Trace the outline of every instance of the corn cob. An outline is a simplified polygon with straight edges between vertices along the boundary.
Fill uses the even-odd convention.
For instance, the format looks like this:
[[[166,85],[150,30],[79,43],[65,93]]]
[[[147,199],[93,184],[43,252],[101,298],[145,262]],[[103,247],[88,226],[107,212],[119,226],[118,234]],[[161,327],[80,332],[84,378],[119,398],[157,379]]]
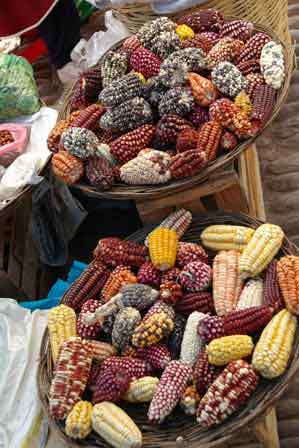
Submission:
[[[221,62],[226,61],[232,62],[241,52],[244,46],[244,42],[240,40],[225,36],[220,39],[212,48],[209,52],[207,56],[208,66],[211,69]]]
[[[178,179],[192,176],[196,174],[203,168],[207,165],[208,161],[208,157],[206,153],[202,151],[195,149],[191,149],[193,150],[188,150],[178,154],[172,157],[169,167],[171,175],[173,179]]]
[[[123,42],[122,47],[129,55],[134,51],[140,46],[141,46],[141,42],[138,39],[136,35],[132,35],[129,37]]]
[[[128,267],[120,265],[113,270],[103,288],[101,293],[104,303],[106,303],[120,291],[122,287],[128,284],[133,284],[137,282],[137,279],[133,273]]]
[[[183,118],[175,114],[166,114],[158,121],[156,129],[156,136],[159,137],[160,141],[163,143],[171,144],[176,142],[178,136],[181,131],[192,126],[190,122]]]
[[[238,58],[237,62],[238,64],[241,62],[247,61],[254,58],[255,59],[259,59],[264,45],[270,41],[270,37],[264,33],[258,33],[254,35],[253,35],[246,43],[243,49]]]
[[[179,268],[175,267],[173,268],[168,270],[162,273],[161,282],[162,283],[168,282],[169,281],[173,281],[177,282],[178,280],[179,275],[181,272],[181,270]]]
[[[106,401],[116,402],[120,400],[122,395],[127,391],[131,380],[129,373],[123,368],[110,367],[101,370],[93,388],[92,401],[93,405],[94,404]]]
[[[229,151],[233,150],[237,145],[238,144],[238,140],[236,136],[231,132],[230,131],[226,131],[222,133],[220,144],[221,148],[222,148]]]
[[[95,312],[98,307],[100,306],[100,302],[96,300],[90,299],[86,301],[82,307],[77,320],[77,333],[81,338],[88,339],[96,339],[100,333],[101,327],[101,323],[97,322],[92,325],[86,325],[85,320],[85,316],[87,313],[91,313]]]
[[[246,247],[241,256],[239,268],[242,277],[244,278],[256,276],[263,271],[272,260],[279,250],[283,242],[284,234],[282,230],[279,226],[271,224],[263,224],[256,230],[252,238]]]
[[[196,261],[187,264],[181,272],[178,279],[181,285],[186,291],[191,292],[198,292],[206,290],[209,286],[211,282],[212,278],[212,270],[209,265],[200,261]]]
[[[225,225],[214,225],[206,228],[201,234],[201,240],[204,246],[208,248],[216,251],[223,250],[237,250],[242,252],[254,234],[254,230],[250,228],[241,226]]]
[[[238,93],[246,88],[246,79],[238,69],[235,65],[227,61],[223,61],[216,65],[213,69],[211,73],[211,79],[213,83],[222,94],[222,95],[227,97],[234,98]]]
[[[159,296],[159,292],[147,285],[140,284],[133,284],[127,285],[122,287],[115,302],[118,302],[120,308],[127,307],[132,307],[137,309],[141,311],[148,308],[153,305],[153,304]]]
[[[166,345],[162,343],[158,343],[147,347],[141,348],[136,348],[133,356],[144,360],[150,363],[150,364],[154,370],[164,370],[171,360],[171,356],[169,351]]]
[[[197,311],[203,313],[213,313],[215,312],[212,294],[209,292],[197,292],[195,293],[190,293],[184,294],[180,300],[175,307],[176,311],[185,315],[188,315],[194,311]]]
[[[54,174],[64,182],[69,185],[73,184],[83,177],[84,173],[84,166],[83,161],[64,150],[61,150],[52,156],[51,165]]]
[[[202,396],[204,395],[211,384],[212,384],[222,371],[222,368],[213,365],[209,363],[208,358],[208,354],[206,349],[203,349],[200,353],[195,365],[193,373],[193,382],[195,386],[198,393]]]
[[[149,124],[146,124],[142,126],[119,137],[111,143],[110,148],[111,152],[120,163],[125,163],[131,160],[136,157],[140,151],[148,147],[154,135],[155,131],[155,127]]]
[[[170,414],[179,401],[184,392],[192,373],[192,369],[186,364],[181,361],[171,361],[164,371],[159,382],[149,408],[148,415],[149,421],[155,423],[162,423],[165,418]]]
[[[79,311],[84,303],[89,299],[94,298],[99,296],[103,286],[108,278],[109,274],[109,270],[102,262],[98,261],[93,261],[82,273],[79,278],[75,281],[63,296],[63,303],[69,306],[75,310],[75,311]]]
[[[184,209],[180,209],[172,213],[160,223],[160,224],[157,228],[163,227],[164,228],[170,229],[176,231],[179,240],[180,239],[181,239],[187,230],[191,223],[192,219],[192,214],[188,211]],[[148,242],[149,234],[146,238],[144,245],[148,246]]]
[[[253,74],[258,73],[260,73],[260,64],[258,60],[256,59],[250,59],[250,60],[242,62],[241,61],[238,65],[237,63],[237,67],[243,75]]]
[[[160,299],[167,303],[171,305],[175,305],[182,297],[182,289],[180,285],[177,282],[173,281],[169,281],[161,283],[160,288]]]
[[[93,391],[94,387],[95,387],[96,381],[101,371],[101,366],[99,362],[93,360],[92,363],[91,367],[87,384],[86,388],[91,391]]]
[[[176,262],[179,267],[182,268],[187,264],[194,261],[201,261],[205,263],[208,263],[208,256],[203,247],[198,244],[192,243],[180,242],[178,245],[177,257]]]
[[[87,163],[85,171],[88,180],[91,185],[95,187],[99,190],[110,190],[114,182],[114,168],[112,164],[104,157],[96,156],[94,157],[90,157]]]
[[[178,25],[176,29],[176,33],[177,33],[181,41],[183,41],[187,39],[191,39],[194,38],[195,34],[193,30],[188,26],[184,24],[180,25]]]
[[[188,119],[196,129],[200,129],[200,128],[205,122],[209,121],[209,113],[206,108],[203,107],[197,104],[195,104],[195,105],[191,111],[188,115]]]
[[[105,112],[105,110],[101,105],[97,104],[92,104],[92,105],[87,107],[87,108],[80,111],[77,118],[73,120],[71,124],[70,123],[70,127],[76,127],[89,129],[93,131],[97,126],[98,125],[98,121],[103,113]]]
[[[175,314],[174,310],[172,306],[160,300],[158,300],[155,304],[151,306],[151,307],[145,315],[143,319],[144,322],[153,315],[159,313],[163,312],[164,313],[172,320],[174,320],[175,316]]]
[[[50,414],[56,419],[60,420],[65,419],[75,404],[80,400],[86,386],[88,379],[92,361],[92,349],[87,341],[83,341],[80,337],[73,337],[62,343],[58,360],[56,364],[54,377],[52,381],[49,393],[49,398]]]
[[[53,362],[56,363],[61,345],[65,341],[71,337],[76,335],[76,315],[73,309],[63,304],[62,304],[51,309],[48,314],[48,327],[51,350]]]
[[[245,403],[254,392],[258,384],[258,377],[250,365],[246,362],[242,360],[231,362],[217,378],[209,388],[207,392],[200,402],[197,411],[197,421],[201,426],[210,427],[221,423],[232,414],[245,404]]]
[[[196,32],[211,31],[217,33],[221,30],[224,23],[224,18],[222,13],[213,9],[205,9],[207,10],[202,9],[202,10],[186,15],[182,17],[178,20],[178,24],[186,24]]]
[[[250,74],[246,75],[246,80],[247,84],[245,90],[246,92],[249,96],[252,102],[254,102],[254,100],[255,92],[258,86],[266,85],[265,84],[264,79],[262,75],[259,73],[248,73]],[[262,110],[262,106],[260,109]]]
[[[241,109],[249,118],[251,117],[252,109],[252,104],[249,96],[245,91],[241,91],[236,97],[234,101],[235,105]]]
[[[229,336],[226,336],[212,340],[207,347],[208,357],[209,363],[218,366],[223,366],[233,361],[243,358],[245,358],[251,354],[254,348],[254,345],[251,337],[246,335],[233,335]]]
[[[132,344],[137,347],[144,347],[149,346],[155,344],[163,339],[163,338],[168,336],[171,332],[173,330],[174,324],[173,320],[164,312],[154,314],[150,317],[142,321],[140,325],[135,328],[132,338]]]
[[[245,285],[242,291],[237,304],[236,309],[238,310],[242,310],[253,307],[258,307],[263,305],[264,301],[263,286],[263,281],[259,277],[255,279],[250,279]]]
[[[244,42],[248,40],[251,36],[253,32],[254,27],[252,23],[244,20],[233,20],[235,21],[226,22],[221,29],[220,35],[221,37],[228,36],[233,38],[242,40]]]
[[[156,377],[146,376],[135,380],[130,383],[129,388],[125,394],[124,393],[123,399],[131,403],[146,403],[151,401],[155,393],[159,380],[160,379]]]
[[[252,364],[253,368],[261,374],[265,378],[270,379],[275,378],[283,374],[287,367],[291,353],[297,325],[297,319],[288,310],[284,309],[275,315],[265,328],[262,333],[253,353]]]
[[[176,143],[176,152],[179,153],[184,152],[188,150],[196,148],[197,144],[198,136],[198,132],[194,129],[190,128],[186,128],[181,132],[179,134]]]
[[[222,316],[226,315],[236,308],[243,286],[243,282],[239,273],[240,253],[234,249],[229,251],[220,251],[214,259],[213,266],[213,292],[214,304],[217,315]]]
[[[123,76],[121,78],[113,80],[109,85],[102,90],[99,96],[99,100],[101,104],[107,107],[115,107],[126,101],[134,98],[140,96],[143,86],[141,79],[134,72]]]
[[[121,369],[127,372],[131,378],[140,378],[150,374],[152,371],[152,367],[147,361],[140,359],[125,356],[121,357],[115,356],[111,356],[113,357],[106,358],[102,363],[101,367],[103,371],[107,369],[111,369],[116,370]]]
[[[270,41],[263,47],[260,58],[261,72],[265,80],[266,84],[270,85],[275,89],[280,89],[284,80],[285,75],[284,52],[282,45],[274,41]]]
[[[177,313],[174,319],[174,327],[168,338],[168,346],[172,359],[178,359],[180,355],[181,349],[181,345],[185,329],[186,323],[186,318],[183,316]]]
[[[294,314],[299,315],[299,257],[290,255],[289,256],[285,256],[280,259],[277,264],[277,272],[279,285],[286,307],[290,312]]]
[[[162,227],[158,227],[150,233],[148,241],[150,257],[152,262],[154,266],[162,271],[164,271],[173,267],[175,263],[177,251],[178,237],[176,231],[174,230]]]
[[[222,127],[218,122],[214,121],[210,121],[203,124],[203,125],[199,132],[198,142],[197,146],[197,150],[206,152],[207,157],[208,161],[211,161],[215,159],[219,148],[220,140],[222,131]]]
[[[141,266],[138,272],[137,277],[137,282],[143,284],[148,285],[154,288],[159,288],[161,283],[161,275],[162,275],[161,271],[154,266],[151,262],[146,262],[141,265]]]
[[[181,346],[180,360],[191,367],[193,367],[197,359],[199,354],[203,348],[204,343],[200,336],[198,335],[197,328],[200,322],[204,319],[206,315],[200,312],[194,311],[188,318],[185,329]]]
[[[210,80],[203,77],[196,73],[188,73],[188,80],[195,100],[197,104],[204,107],[208,106],[214,102],[217,98],[218,94],[217,90],[214,84]]]
[[[206,55],[211,49],[219,40],[219,35],[218,33],[210,32],[203,32],[195,34],[194,38],[190,39],[187,39],[182,42],[182,47],[185,48],[198,48],[202,49]]]
[[[133,267],[140,267],[144,263],[147,253],[146,247],[140,244],[130,241],[121,240],[120,238],[115,238],[110,237],[106,238],[100,239],[94,251],[94,257],[100,260],[110,266],[115,267],[122,265]]]
[[[200,400],[200,397],[196,390],[195,386],[193,385],[192,385],[187,387],[180,400],[180,406],[185,414],[188,415],[196,415],[196,411]]]
[[[115,348],[110,344],[105,342],[94,340],[90,340],[89,342],[91,347],[93,351],[93,359],[100,362],[109,357],[116,355],[117,352]]]
[[[275,89],[268,85],[267,84],[257,85],[254,91],[253,97],[253,101],[252,118],[256,120],[263,125],[268,119],[274,107],[275,103]]]
[[[114,346],[121,350],[126,346],[130,344],[131,340],[135,327],[139,324],[141,320],[141,316],[138,310],[131,307],[127,307],[117,313],[113,326],[112,335],[112,342]]]
[[[83,439],[89,435],[92,430],[91,421],[92,404],[87,401],[78,401],[73,408],[70,413],[67,417],[65,424],[65,432],[67,436],[76,439]]]
[[[284,308],[284,304],[283,299],[280,288],[278,279],[277,266],[277,260],[273,260],[269,265],[266,272],[264,283],[264,303],[270,307],[274,308],[274,311],[278,311]]]
[[[94,406],[92,412],[92,424],[93,430],[99,434],[107,443],[115,448],[141,448],[142,444],[142,434],[131,418],[119,407],[112,403],[108,402],[103,402]]]
[[[126,73],[127,69],[127,55],[123,52],[116,52],[110,51],[106,54],[101,67],[101,73],[103,86],[104,88],[110,85],[116,79],[121,78]]]
[[[96,308],[94,312],[86,312],[82,320],[84,324],[88,326],[93,325],[100,323],[102,330],[111,334],[114,322],[116,315],[122,307],[120,302],[118,299],[120,295],[116,294],[107,302],[103,304],[101,304]],[[107,323],[109,327],[111,326],[110,330],[107,330]]]

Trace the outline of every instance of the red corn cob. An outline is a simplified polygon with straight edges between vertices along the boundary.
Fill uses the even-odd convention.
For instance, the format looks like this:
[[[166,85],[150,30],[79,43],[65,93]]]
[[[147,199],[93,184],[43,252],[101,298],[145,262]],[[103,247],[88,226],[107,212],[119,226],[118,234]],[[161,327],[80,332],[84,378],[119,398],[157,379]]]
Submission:
[[[207,56],[208,64],[209,68],[213,68],[221,62],[226,61],[233,61],[241,52],[244,46],[243,41],[234,39],[230,37],[224,37],[218,41],[216,45],[211,49]]]
[[[136,348],[134,356],[144,360],[150,363],[150,364],[154,370],[164,370],[171,360],[171,356],[169,351],[166,345],[162,343],[158,343],[148,347],[140,348]]]
[[[89,106],[81,111],[80,112],[78,116],[72,123],[69,127],[79,127],[88,129],[93,130],[98,126],[98,122],[100,118],[105,111],[105,110],[106,109],[101,106],[96,104],[91,104],[93,105]]]
[[[196,174],[203,168],[204,168],[207,163],[207,155],[203,150],[195,149],[193,150],[189,150],[179,154],[173,157],[171,161],[169,166],[172,178],[177,179],[192,176]]]
[[[233,311],[227,315],[223,319],[223,323],[224,331],[225,335],[242,334],[253,334],[260,329],[265,327],[272,317],[273,313],[273,309],[266,306],[258,306],[240,310]]]
[[[197,244],[193,243],[180,242],[178,245],[177,256],[176,262],[179,267],[182,268],[187,264],[194,261],[201,261],[205,263],[208,263],[208,256],[206,252],[203,248],[203,247]]]
[[[186,128],[192,126],[190,122],[179,116],[174,114],[166,114],[161,118],[157,124],[156,130],[156,134],[162,142],[167,143],[175,143],[180,132]]]
[[[194,311],[205,313],[213,313],[215,312],[212,294],[208,292],[198,292],[196,293],[192,293],[184,294],[180,300],[175,307],[176,311],[185,315],[189,315]]]
[[[197,391],[202,397],[206,392],[209,387],[221,373],[223,369],[219,367],[209,364],[208,359],[208,352],[204,349],[200,354],[198,359],[195,365],[193,375],[193,381]]]
[[[259,61],[255,59],[250,59],[252,60],[247,60],[238,64],[237,67],[242,74],[245,75],[251,74],[254,73],[260,73],[260,66]]]
[[[171,305],[175,305],[181,298],[182,296],[182,291],[181,287],[177,282],[173,281],[166,281],[168,282],[163,282],[160,286],[160,299],[167,303]]]
[[[187,264],[184,268],[181,273],[179,277],[179,281],[182,286],[189,292],[199,292],[204,290],[208,287],[211,282],[212,274],[212,269],[207,264],[200,261],[195,261]]]
[[[164,283],[170,281],[174,281],[176,282],[181,271],[179,268],[174,267],[169,270],[164,272],[162,275],[161,283]]]
[[[209,388],[207,392],[200,402],[197,412],[197,421],[203,426],[210,427],[221,423],[244,404],[254,392],[258,384],[258,377],[251,366],[243,360],[238,360],[230,363],[216,379]]]
[[[161,61],[156,55],[149,50],[141,46],[140,46],[131,54],[130,61],[130,65],[132,69],[140,73],[147,79],[159,74]]]
[[[123,369],[127,372],[131,379],[134,378],[140,378],[147,375],[151,373],[152,369],[150,365],[147,361],[140,359],[128,357],[123,357],[114,356],[107,358],[103,361],[102,365],[102,371],[108,368],[117,369]]]
[[[198,104],[195,104],[188,116],[188,120],[196,127],[194,128],[200,129],[200,128],[203,124],[209,120],[209,115],[207,109],[203,107]]]
[[[244,42],[248,40],[251,37],[254,27],[252,23],[244,20],[233,20],[235,21],[225,22],[221,30],[220,35],[222,37],[228,36],[233,38],[242,40]]]
[[[102,290],[101,294],[104,302],[108,302],[111,298],[119,292],[122,287],[128,284],[132,284],[137,283],[137,279],[130,269],[125,266],[120,265],[113,270],[105,284]]]
[[[252,118],[259,121],[262,124],[267,121],[274,107],[275,103],[275,89],[268,85],[264,84],[259,86],[255,88],[253,103]]]
[[[154,288],[158,288],[160,287],[161,279],[161,275],[162,275],[161,271],[156,268],[151,262],[146,262],[141,265],[137,275],[137,279],[138,283],[145,284],[153,287]]]
[[[136,35],[133,35],[129,37],[123,42],[122,47],[129,55],[139,47],[141,46],[141,44]]]
[[[94,313],[99,306],[100,306],[100,302],[97,300],[89,299],[89,300],[85,302],[81,309],[80,313],[77,320],[77,334],[81,337],[85,339],[96,339],[101,329],[101,325],[98,322],[93,325],[86,325],[84,322],[84,317],[86,313],[90,312]]]
[[[192,374],[192,369],[186,364],[180,361],[171,361],[164,371],[159,382],[149,408],[148,415],[149,421],[155,423],[162,423],[165,418],[170,414],[179,401],[185,389]]]
[[[208,53],[211,49],[219,40],[219,35],[218,33],[210,32],[205,32],[198,33],[191,39],[187,39],[182,42],[182,47],[185,48],[200,48],[206,53]]]
[[[88,342],[78,337],[73,337],[62,343],[61,347],[59,357],[55,367],[55,373],[51,385],[49,393],[49,404],[51,416],[59,420],[65,419],[75,404],[80,401],[88,381],[92,360],[92,350]]]
[[[199,132],[199,134],[197,146],[197,150],[205,152],[207,159],[209,162],[215,159],[220,145],[220,141],[222,130],[221,126],[218,122],[214,121],[209,121],[203,125]]]
[[[248,40],[239,56],[238,60],[237,61],[238,65],[241,62],[247,61],[253,59],[259,59],[261,54],[262,49],[266,43],[267,43],[271,40],[269,36],[263,33],[257,33]]]
[[[285,307],[280,289],[278,281],[277,268],[277,261],[273,260],[268,267],[266,273],[264,284],[264,300],[265,304],[273,308],[275,312],[279,311]]]
[[[110,273],[107,267],[100,261],[93,261],[82,273],[80,276],[71,286],[66,292],[63,297],[63,303],[69,306],[77,311],[79,311],[84,303],[89,299],[99,297],[102,289]]]
[[[238,140],[236,136],[231,132],[227,131],[225,131],[222,135],[220,143],[221,148],[222,148],[229,151],[233,150],[237,145],[238,144]]]
[[[247,84],[245,89],[251,100],[253,100],[255,91],[257,87],[262,85],[266,83],[265,82],[263,76],[259,73],[249,73],[246,77]]]
[[[123,135],[115,140],[111,143],[110,148],[111,153],[115,156],[120,163],[125,163],[137,156],[140,151],[148,147],[154,135],[155,131],[155,127],[151,125],[144,125],[136,129]]]
[[[121,264],[133,267],[140,267],[145,261],[147,253],[147,248],[143,245],[139,244],[129,241],[122,240],[118,238],[109,237],[107,238],[100,239],[94,251],[94,257],[99,260],[111,266],[117,266]]]
[[[224,324],[223,319],[218,317],[219,316],[208,316],[206,317],[200,321],[197,330],[199,335],[203,340],[204,338],[205,343],[208,343],[214,339],[216,339],[224,336],[225,335],[224,328]]]
[[[190,149],[192,149],[196,148],[198,139],[198,132],[191,128],[187,128],[185,129],[179,133],[176,144],[176,150],[178,153],[186,151]]]
[[[107,401],[116,402],[120,400],[122,395],[124,395],[128,388],[131,380],[131,378],[127,371],[123,368],[109,367],[111,368],[102,369],[99,375],[93,388],[92,401],[93,404],[99,403],[103,401]]]
[[[192,14],[187,15],[182,17],[178,20],[178,24],[185,24],[192,28],[194,32],[210,31],[218,33],[221,29],[224,23],[224,18],[222,13],[218,11],[211,9],[207,9],[205,10],[201,10]]]

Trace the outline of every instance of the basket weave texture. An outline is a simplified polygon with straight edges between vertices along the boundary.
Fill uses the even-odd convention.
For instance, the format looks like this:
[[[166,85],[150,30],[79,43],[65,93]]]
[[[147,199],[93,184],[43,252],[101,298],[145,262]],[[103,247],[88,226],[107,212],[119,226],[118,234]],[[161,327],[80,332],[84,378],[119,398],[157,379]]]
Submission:
[[[182,411],[177,410],[166,423],[159,426],[154,426],[149,424],[146,416],[147,406],[139,405],[121,405],[133,419],[143,433],[143,448],[173,448],[177,447],[200,448],[217,448],[229,440],[242,429],[253,423],[257,418],[264,414],[269,407],[277,402],[299,369],[299,341],[297,332],[288,368],[284,374],[275,380],[268,381],[261,380],[257,389],[248,402],[246,406],[220,426],[208,430],[200,428],[193,418],[187,417]],[[43,408],[48,417],[51,426],[67,444],[70,447],[97,447],[106,448],[110,446],[93,432],[87,439],[81,442],[75,442],[65,436],[62,425],[52,419],[49,413],[49,404],[48,399],[51,380],[53,376],[53,365],[51,355],[48,332],[46,329],[42,342],[40,353],[40,361],[38,373],[38,389]],[[240,214],[225,214],[221,212],[205,214],[194,216],[192,224],[182,241],[198,242],[200,233],[208,226],[216,224],[224,224],[243,225],[256,228],[262,223],[246,215]],[[154,226],[148,226],[132,235],[127,239],[140,243],[144,242],[145,238]],[[288,254],[299,255],[299,250],[291,242],[285,239],[279,256]]]

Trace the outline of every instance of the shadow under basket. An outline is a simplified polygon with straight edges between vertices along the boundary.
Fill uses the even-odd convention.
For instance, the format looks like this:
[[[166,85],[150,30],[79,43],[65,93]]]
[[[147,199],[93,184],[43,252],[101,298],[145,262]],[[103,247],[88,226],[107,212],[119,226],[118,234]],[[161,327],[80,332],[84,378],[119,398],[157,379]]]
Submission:
[[[150,425],[147,420],[146,414],[148,406],[144,405],[131,405],[121,402],[120,406],[130,415],[143,433],[143,448],[214,448],[219,447],[235,435],[239,435],[240,431],[254,425],[279,399],[299,369],[299,340],[297,331],[288,367],[285,373],[275,380],[261,380],[258,387],[245,406],[220,425],[210,429],[203,429],[196,422],[195,417],[187,417],[178,407],[171,415],[164,424],[157,426]],[[48,333],[46,329],[41,345],[38,375],[38,390],[44,411],[48,418],[51,428],[66,442],[68,447],[99,447],[106,448],[110,446],[99,436],[94,432],[87,438],[81,442],[74,441],[65,435],[63,422],[58,422],[52,419],[49,412],[49,393],[50,385],[53,375],[53,366]],[[192,242],[198,242],[202,231],[208,226],[216,224],[223,224],[242,225],[257,228],[262,222],[242,214],[225,214],[221,212],[205,214],[195,216],[189,229],[182,240]],[[285,238],[278,256],[289,254],[298,255],[298,248]],[[132,235],[127,239],[140,243],[144,242],[145,238],[154,226],[150,225]],[[268,447],[275,448],[279,445],[269,443]],[[272,427],[270,431],[274,433],[276,428]]]

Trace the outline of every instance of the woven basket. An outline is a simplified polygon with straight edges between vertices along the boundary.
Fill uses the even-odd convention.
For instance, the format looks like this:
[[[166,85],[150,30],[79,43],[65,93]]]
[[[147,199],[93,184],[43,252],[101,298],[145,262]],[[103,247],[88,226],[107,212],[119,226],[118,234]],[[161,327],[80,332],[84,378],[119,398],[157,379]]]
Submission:
[[[173,448],[177,446],[192,448],[215,448],[226,442],[243,428],[247,427],[263,414],[271,405],[275,404],[289,384],[299,368],[299,341],[297,332],[288,368],[286,372],[279,378],[271,381],[261,380],[257,389],[248,402],[246,407],[229,419],[222,425],[210,430],[202,429],[195,423],[194,418],[187,417],[182,411],[177,410],[167,422],[160,426],[151,426],[147,421],[146,414],[147,406],[125,406],[121,405],[134,420],[143,433],[143,448]],[[63,424],[59,424],[50,417],[48,397],[51,380],[53,376],[53,366],[50,349],[48,332],[46,329],[41,345],[38,375],[38,384],[39,394],[45,414],[49,417],[49,421],[51,426],[67,444],[70,447],[110,447],[94,432],[84,441],[76,443],[64,435]],[[183,241],[198,242],[200,233],[208,226],[215,224],[228,224],[243,225],[256,228],[262,223],[246,215],[236,214],[227,214],[219,213],[204,214],[194,217],[190,228],[184,237]],[[146,235],[155,226],[150,226],[137,232],[127,239],[140,243],[144,242]],[[298,255],[298,248],[285,239],[279,255],[288,254]],[[178,437],[182,438],[179,445],[176,441]]]
[[[284,43],[272,29],[266,26],[254,23],[255,32],[265,32],[274,40],[283,44],[286,67],[286,75],[283,85],[277,94],[276,103],[273,111],[270,117],[261,130],[253,137],[241,143],[232,151],[218,157],[196,175],[176,181],[172,180],[165,184],[160,185],[132,186],[119,183],[114,185],[109,191],[100,191],[84,182],[76,183],[73,187],[79,189],[87,194],[98,198],[143,200],[149,198],[155,198],[171,194],[188,189],[204,181],[216,171],[228,165],[256,140],[256,139],[272,122],[279,112],[287,96],[289,88],[293,67],[293,54]],[[59,119],[64,119],[69,115],[70,111],[69,100],[73,91],[74,86],[66,96],[64,106],[60,112]],[[121,46],[122,40],[110,48],[115,49]],[[226,20],[235,20],[235,17],[227,17]],[[105,55],[104,54],[99,61],[100,64]]]

